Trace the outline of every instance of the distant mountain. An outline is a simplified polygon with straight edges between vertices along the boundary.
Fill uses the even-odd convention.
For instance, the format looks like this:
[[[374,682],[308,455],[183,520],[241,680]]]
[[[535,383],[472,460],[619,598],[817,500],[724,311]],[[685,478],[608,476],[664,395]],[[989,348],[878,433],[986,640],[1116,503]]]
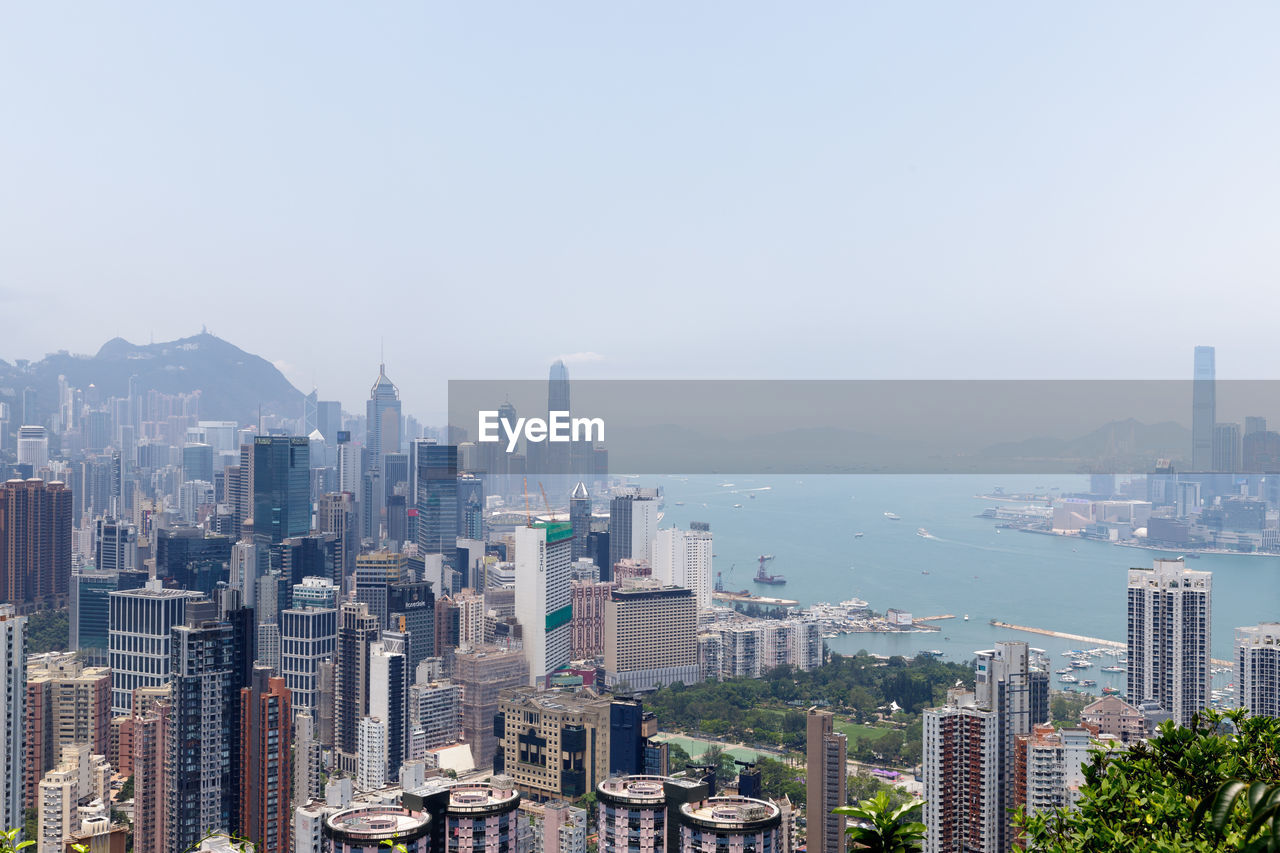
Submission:
[[[1086,435],[1070,440],[1044,437],[993,445],[984,449],[979,456],[987,458],[1028,461],[1053,460],[1077,462],[1084,466],[1139,465],[1138,471],[1147,469],[1158,459],[1184,460],[1190,448],[1191,436],[1187,428],[1175,422],[1145,424],[1133,418],[1109,423]]]
[[[117,337],[104,344],[95,356],[84,356],[61,351],[24,367],[0,361],[0,398],[17,407],[24,387],[37,390],[37,410],[47,417],[56,404],[59,375],[65,376],[69,385],[85,389],[94,384],[101,398],[128,396],[129,377],[137,375],[141,388],[171,394],[201,392],[200,415],[202,419],[226,419],[248,424],[256,420],[259,412],[296,417],[301,412],[302,395],[273,364],[209,333],[205,333],[169,342],[137,345]]]

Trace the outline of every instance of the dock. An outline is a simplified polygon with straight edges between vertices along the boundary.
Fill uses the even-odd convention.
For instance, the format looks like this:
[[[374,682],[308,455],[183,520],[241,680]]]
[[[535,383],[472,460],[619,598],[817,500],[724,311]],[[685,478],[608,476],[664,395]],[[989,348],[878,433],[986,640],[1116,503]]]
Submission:
[[[929,622],[953,619],[957,617],[953,614],[945,614],[943,615],[939,615],[923,617],[913,617],[913,622]]]
[[[1040,628],[1018,625],[993,619],[989,623],[995,627],[1047,636],[1080,642],[1091,647],[1105,647],[1121,649],[1127,649],[1126,643]],[[1216,659],[1211,659],[1213,665],[1220,666],[1233,666],[1234,662]]]
[[[798,600],[768,597],[734,592],[713,592],[712,599],[731,602],[752,603],[764,606],[787,607],[794,607],[798,605]]]

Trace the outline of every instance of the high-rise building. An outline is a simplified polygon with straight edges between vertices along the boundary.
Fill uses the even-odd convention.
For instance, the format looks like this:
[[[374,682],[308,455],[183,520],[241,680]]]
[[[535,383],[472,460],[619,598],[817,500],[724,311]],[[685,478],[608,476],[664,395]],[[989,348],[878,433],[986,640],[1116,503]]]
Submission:
[[[255,667],[251,685],[240,691],[241,716],[240,745],[241,763],[239,768],[240,810],[238,824],[241,836],[254,843],[259,853],[288,853],[290,849],[290,828],[292,784],[291,737],[292,733],[289,691],[283,678],[273,677],[267,667]]]
[[[169,726],[173,708],[167,698],[149,703],[142,697],[144,691],[140,691],[130,716],[130,766],[135,782],[134,851],[165,851],[165,799],[168,786],[166,774],[166,745],[169,740]]]
[[[833,813],[834,808],[846,804],[847,764],[847,736],[834,731],[834,714],[820,709],[809,708],[806,727],[806,750],[807,760],[806,787],[808,838],[808,848],[817,853],[843,853],[846,845],[844,830],[846,822],[844,817]]]
[[[1209,346],[1197,346],[1194,351],[1192,419],[1192,441],[1191,470],[1200,472],[1212,470],[1213,454],[1213,430],[1217,421],[1215,371],[1215,349]]]
[[[1126,694],[1132,701],[1155,700],[1181,725],[1190,725],[1192,716],[1208,707],[1211,678],[1211,628],[1212,572],[1188,570],[1182,560],[1156,559],[1152,569],[1131,568],[1128,573],[1128,669]]]
[[[605,653],[605,618],[606,606],[617,584],[610,582],[573,581],[571,587],[572,618],[571,623],[571,657],[575,660],[590,660]]]
[[[337,552],[339,557],[334,566],[334,572],[330,579],[339,584],[354,571],[355,561],[360,549],[360,537],[355,492],[344,492],[326,494],[321,497],[318,505],[317,526],[322,533],[334,535],[338,538]]]
[[[107,754],[110,713],[110,671],[105,667],[86,666],[75,654],[55,652],[31,657],[26,671],[25,758],[25,798],[27,807],[35,806],[38,786],[42,775],[55,767],[65,747],[81,743],[97,755]]]
[[[491,646],[479,646],[467,651],[460,651],[455,655],[453,680],[462,687],[461,710],[462,739],[472,747],[472,753],[477,766],[491,766],[499,741],[494,732],[493,721],[498,710],[502,691],[527,684],[529,670],[527,661],[520,649]]]
[[[199,526],[164,528],[158,531],[155,539],[156,577],[171,579],[175,585],[184,589],[198,590],[210,596],[219,582],[228,580],[230,571],[228,565],[232,558],[233,540],[227,536],[209,534]],[[251,604],[253,599],[246,597],[246,603]]]
[[[19,465],[29,465],[33,475],[37,475],[42,469],[48,467],[48,435],[45,427],[36,425],[19,426],[17,445],[17,461]]]
[[[1257,716],[1280,717],[1280,623],[1273,622],[1237,628],[1235,632],[1235,682],[1239,706],[1248,709],[1251,714]]]
[[[652,557],[652,571],[654,577],[668,584],[684,587],[694,591],[697,609],[704,610],[712,607],[713,575],[712,561],[713,539],[710,530],[692,529],[687,531],[672,527],[659,529],[656,534]]]
[[[355,774],[357,767],[359,721],[369,713],[369,648],[377,640],[381,629],[377,618],[363,602],[344,602],[339,610],[334,677],[334,745],[338,755],[339,768],[346,773]]]
[[[572,609],[570,567],[572,528],[568,522],[548,522],[515,528],[516,564],[516,616],[521,626],[525,654],[529,664],[530,684],[544,684],[551,673],[570,662],[570,646]]]
[[[0,601],[13,604],[19,612],[61,608],[67,606],[72,562],[72,492],[61,482],[45,482],[39,479],[15,480],[0,484]]]
[[[616,491],[610,502],[609,553],[608,566],[601,565],[601,581],[613,580],[614,567],[622,560],[629,558],[652,566],[652,548],[658,525],[658,492],[655,488],[625,487]]]
[[[436,780],[405,798],[406,805],[413,807],[420,804],[431,813],[431,820],[440,843],[434,845],[463,853],[478,853],[486,851],[516,851],[522,848],[518,841],[518,811],[521,797],[508,776],[494,776],[486,783],[452,783]]]
[[[587,823],[587,811],[563,801],[557,801],[546,804],[543,811],[541,853],[586,853]],[[613,849],[603,845],[601,849]],[[604,836],[600,835],[601,841],[604,842]]]
[[[356,790],[363,792],[377,791],[388,783],[388,723],[380,717],[368,715],[360,718],[357,725],[357,748],[355,782]]]
[[[402,845],[406,853],[428,853],[432,819],[424,812],[415,812],[405,808],[383,805],[358,805],[334,813],[325,818],[322,825],[322,849],[327,853],[384,853],[392,844],[398,849]]]
[[[587,556],[587,537],[591,530],[592,502],[587,488],[583,482],[578,482],[571,493],[569,502],[570,512],[570,521],[574,536],[571,554],[574,561]]]
[[[94,527],[94,567],[100,571],[130,571],[136,569],[137,555],[136,528],[131,524],[111,518],[104,517],[96,520]]]
[[[26,696],[25,683],[27,647],[26,642],[27,617],[18,615],[15,607],[10,604],[0,604],[0,675],[4,676],[0,684],[0,706],[4,712],[3,748],[0,752],[0,819],[5,827],[21,827],[24,819],[23,774],[27,754],[25,740]]]
[[[614,590],[605,604],[604,627],[605,642],[604,653],[605,685],[613,689],[650,690],[677,682],[692,684],[700,681],[697,642],[697,606],[693,591],[683,587],[666,585],[654,579],[633,581]]]
[[[94,753],[88,744],[69,744],[61,749],[59,763],[44,774],[38,783],[38,793],[33,806],[37,811],[38,831],[36,853],[63,853],[66,843],[81,829],[82,809],[97,801],[97,812],[105,812],[111,795],[110,785],[112,770],[104,755]]]
[[[455,743],[461,738],[461,709],[462,689],[460,685],[451,681],[419,681],[409,687],[408,716],[410,739],[416,750],[429,750]],[[421,758],[416,753],[412,758]]]
[[[784,842],[780,808],[772,802],[738,796],[713,796],[701,801],[685,803],[679,807],[680,850],[737,850],[780,851]]]
[[[295,716],[302,712],[319,713],[320,667],[324,661],[332,661],[336,653],[338,610],[333,606],[312,606],[309,602],[294,602],[300,606],[280,611],[280,671],[291,693],[291,706]]]
[[[304,436],[256,436],[252,448],[252,515],[255,533],[271,543],[279,543],[290,537],[305,535],[311,528],[310,471],[309,440]]]
[[[417,453],[417,492],[416,496],[418,544],[420,554],[441,554],[447,565],[455,568],[455,550],[459,531],[458,502],[458,470],[457,447],[453,445],[420,444]]]
[[[1014,802],[1017,807],[1023,807],[1029,816],[1074,807],[1085,780],[1083,767],[1090,761],[1090,754],[1096,751],[1111,752],[1124,748],[1121,742],[1115,735],[1102,735],[1083,727],[1057,729],[1049,723],[1035,725],[1031,733],[1018,735],[1015,741],[1015,757]]]
[[[355,580],[356,600],[367,604],[370,612],[377,617],[380,630],[389,628],[388,589],[390,585],[404,582],[407,576],[407,561],[404,554],[390,551],[377,551],[370,553],[362,554],[356,559]]]
[[[1214,426],[1212,434],[1212,470],[1216,472],[1239,472],[1243,470],[1241,429],[1238,423],[1219,423]]]
[[[366,446],[370,453],[370,464],[384,470],[384,459],[387,453],[399,453],[401,445],[401,405],[396,387],[386,375],[385,364],[380,364],[378,377],[371,388],[367,408],[366,425],[367,433]]]
[[[575,798],[583,796],[609,775],[610,727],[610,700],[591,695],[552,691],[541,692],[531,686],[503,691],[493,726],[500,743],[494,758],[494,772],[509,774],[521,790],[535,798]]]
[[[199,592],[164,588],[159,580],[151,580],[143,588],[110,592],[109,635],[109,655],[112,681],[111,698],[111,713],[115,716],[129,714],[134,690],[140,687],[159,687],[169,682],[171,658],[171,630],[184,622],[187,603],[202,596]]]
[[[408,690],[414,678],[406,659],[404,636],[393,632],[384,632],[380,641],[373,644],[369,652],[369,715],[381,720],[385,728],[385,774],[387,779],[396,780],[405,757],[409,730],[408,717]]]
[[[924,720],[924,762],[926,849],[930,853],[973,850],[977,853],[995,853],[1008,850],[1016,838],[1009,814],[1015,803],[1016,737],[1030,733],[1035,725],[1049,718],[1048,674],[1032,668],[1027,643],[1001,641],[994,649],[976,652],[975,689],[972,693],[956,688],[949,692],[947,706],[926,710]]]

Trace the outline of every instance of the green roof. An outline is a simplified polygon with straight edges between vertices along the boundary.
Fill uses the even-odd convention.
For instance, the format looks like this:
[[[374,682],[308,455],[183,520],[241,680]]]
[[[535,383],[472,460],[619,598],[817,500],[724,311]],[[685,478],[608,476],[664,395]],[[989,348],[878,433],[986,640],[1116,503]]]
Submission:
[[[546,529],[546,539],[547,543],[553,543],[572,538],[573,532],[571,523],[567,522],[556,521],[554,522],[538,522],[533,525],[536,528]]]

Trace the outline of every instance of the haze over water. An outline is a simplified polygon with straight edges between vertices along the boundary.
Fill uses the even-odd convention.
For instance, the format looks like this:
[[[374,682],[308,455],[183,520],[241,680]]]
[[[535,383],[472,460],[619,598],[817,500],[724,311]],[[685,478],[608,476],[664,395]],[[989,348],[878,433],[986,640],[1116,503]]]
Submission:
[[[1008,492],[1087,491],[1087,477],[1037,476],[732,476],[660,477],[666,500],[663,526],[708,521],[715,536],[715,569],[723,574],[724,588],[796,599],[803,605],[860,597],[880,613],[893,606],[920,616],[955,614],[956,619],[940,621],[938,633],[849,634],[826,640],[834,651],[913,655],[922,650],[939,649],[950,659],[963,661],[1000,639],[1021,640],[1050,652],[1054,669],[1067,665],[1061,653],[1082,643],[993,627],[989,619],[1123,642],[1126,635],[1126,568],[1151,566],[1154,557],[1178,555],[996,528],[994,521],[974,517],[995,502],[973,497],[1000,485]],[[1188,566],[1213,572],[1213,657],[1231,660],[1234,628],[1280,618],[1280,556],[1205,555]],[[775,554],[767,570],[787,576],[785,587],[751,583],[760,554]],[[1103,657],[1097,666],[1078,676],[1123,688],[1125,675],[1099,672],[1111,660]],[[902,516],[900,522],[884,518],[886,510]],[[920,526],[937,538],[917,536]]]

